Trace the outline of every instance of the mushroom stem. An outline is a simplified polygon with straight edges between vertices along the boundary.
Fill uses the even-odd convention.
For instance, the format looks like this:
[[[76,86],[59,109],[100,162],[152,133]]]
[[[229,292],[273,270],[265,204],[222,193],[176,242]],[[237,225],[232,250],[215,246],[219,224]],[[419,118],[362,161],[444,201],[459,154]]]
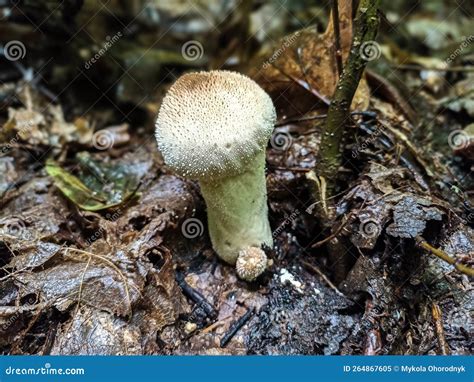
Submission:
[[[250,247],[255,247],[259,248],[264,244],[270,247],[274,244],[268,218],[267,197],[265,175],[265,152],[261,151],[247,165],[245,170],[236,175],[211,181],[200,179],[201,192],[206,202],[208,213],[208,223],[210,236],[213,247],[219,256],[225,261],[231,264],[235,264],[240,251]]]

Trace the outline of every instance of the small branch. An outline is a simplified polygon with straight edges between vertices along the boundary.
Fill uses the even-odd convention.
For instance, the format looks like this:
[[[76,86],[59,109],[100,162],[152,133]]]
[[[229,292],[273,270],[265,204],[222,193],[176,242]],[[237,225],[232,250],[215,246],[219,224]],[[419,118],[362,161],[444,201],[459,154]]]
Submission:
[[[442,317],[442,313],[440,308],[437,304],[433,302],[432,305],[432,313],[435,324],[436,333],[438,338],[438,342],[442,353],[442,355],[450,355],[451,351],[448,345],[445,337],[443,324]]]
[[[360,53],[361,44],[374,40],[378,29],[379,21],[378,12],[380,0],[361,0],[354,24],[354,33],[350,53],[338,82],[334,95],[328,110],[326,127],[321,140],[319,156],[320,160],[319,168],[320,176],[325,178],[328,183],[329,197],[333,190],[334,180],[341,162],[341,152],[342,140],[347,123],[350,118],[350,107],[355,93],[358,86],[367,62]]]
[[[339,296],[346,297],[331,281],[318,267],[303,260],[301,262],[303,266],[317,274],[326,282],[328,286],[334,290]]]
[[[353,217],[354,214],[355,213],[351,212],[336,229],[333,233],[324,239],[315,243],[311,245],[311,248],[316,248],[320,247],[324,244],[337,237],[347,224],[353,221],[352,217]]]
[[[339,12],[338,7],[338,0],[331,0],[332,9],[332,13],[333,23],[335,42],[335,50],[336,48],[335,54],[336,62],[338,73],[339,78],[343,70],[342,53],[341,45],[340,30]]]
[[[297,118],[293,118],[283,119],[276,122],[274,126],[276,127],[280,127],[285,126],[289,124],[304,122],[309,121],[323,119],[327,118],[327,114],[320,114],[316,115],[305,115]],[[352,113],[351,111],[351,116],[355,116],[359,115],[368,117],[369,118],[376,118],[377,116],[375,112],[371,111],[353,111]]]
[[[311,86],[309,83],[302,80],[289,73],[285,72],[284,70],[273,63],[272,62],[272,66],[276,69],[282,74],[290,80],[294,82],[304,89],[312,94],[326,105],[330,105],[330,101],[323,95],[313,88]]]
[[[285,126],[289,124],[298,123],[308,121],[322,119],[324,119],[328,116],[325,114],[319,114],[321,115],[308,116],[304,116],[297,118],[290,118],[278,121],[275,123],[275,127],[280,127]]]
[[[328,109],[326,124],[322,133],[318,157],[318,174],[310,177],[314,184],[314,199],[318,202],[315,214],[323,227],[330,228],[335,219],[335,204],[331,199],[335,192],[335,187],[338,170],[341,164],[342,155],[341,151],[344,134],[347,125],[351,118],[350,107],[367,63],[360,51],[364,43],[373,44],[378,28],[379,22],[378,12],[380,0],[361,0],[354,23],[354,31],[349,55],[340,76],[331,102]],[[342,281],[347,274],[348,262],[347,251],[342,239],[336,237],[329,241],[327,246],[329,259],[334,270],[334,279],[338,282]],[[333,25],[339,25],[337,20]]]
[[[179,286],[182,290],[184,294],[197,304],[197,306],[203,309],[207,316],[214,320],[217,316],[217,313],[212,304],[208,302],[206,298],[198,291],[194,289],[186,282],[184,274],[180,273],[177,273],[176,278],[177,282]]]
[[[250,319],[253,314],[255,310],[253,307],[248,309],[246,313],[242,316],[235,322],[232,324],[229,330],[223,337],[220,342],[220,346],[221,348],[225,347],[235,334],[239,331],[241,327],[245,325],[248,320]]]
[[[458,263],[455,259],[451,257],[443,251],[439,249],[433,247],[428,243],[420,236],[416,237],[417,245],[433,254],[448,263],[454,266],[458,271],[467,275],[474,278],[474,269],[471,268],[463,264]]]

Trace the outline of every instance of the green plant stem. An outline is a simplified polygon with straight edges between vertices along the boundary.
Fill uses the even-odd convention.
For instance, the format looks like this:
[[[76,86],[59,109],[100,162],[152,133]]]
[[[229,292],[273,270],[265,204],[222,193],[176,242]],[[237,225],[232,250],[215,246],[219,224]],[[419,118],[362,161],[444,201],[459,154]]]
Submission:
[[[451,257],[443,251],[432,246],[428,243],[420,236],[417,239],[417,244],[422,248],[428,251],[444,261],[454,266],[458,271],[467,275],[474,278],[474,269],[471,268],[463,264],[458,263],[455,259]]]
[[[342,72],[343,68],[342,57],[341,43],[340,34],[339,13],[338,6],[339,0],[332,0],[331,4],[332,6],[332,16],[333,20],[334,36],[335,50],[336,65],[338,72],[338,76],[340,76]]]
[[[326,179],[328,189],[327,197],[331,196],[333,192],[336,175],[341,163],[341,151],[342,141],[345,129],[350,118],[350,107],[367,62],[360,53],[360,48],[363,43],[375,40],[379,23],[378,11],[380,0],[361,0],[354,23],[354,33],[350,52],[339,80],[327,114],[327,122],[322,136],[319,155],[319,175]]]
[[[308,174],[307,178],[314,183],[314,193],[317,204],[316,215],[323,228],[331,229],[335,219],[335,211],[333,199],[338,170],[341,164],[341,149],[343,137],[347,124],[350,119],[350,108],[351,104],[367,63],[360,53],[362,44],[374,40],[376,36],[379,24],[378,11],[381,0],[361,0],[354,23],[354,30],[351,48],[347,60],[341,73],[331,102],[329,106],[326,123],[322,136],[320,147],[317,174],[313,173]],[[333,237],[327,244],[328,255],[333,269],[336,283],[341,282],[346,276],[348,265],[347,249],[343,242],[345,238]],[[338,24],[340,20],[334,20],[334,25]]]

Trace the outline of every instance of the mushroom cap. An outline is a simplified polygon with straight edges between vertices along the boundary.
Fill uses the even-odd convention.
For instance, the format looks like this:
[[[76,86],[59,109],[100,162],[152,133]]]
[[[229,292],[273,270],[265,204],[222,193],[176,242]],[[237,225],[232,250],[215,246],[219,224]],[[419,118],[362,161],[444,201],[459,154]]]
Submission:
[[[262,249],[255,247],[249,247],[246,249],[240,251],[236,263],[236,270],[239,277],[244,280],[249,281],[253,281],[265,271],[268,262],[267,257],[265,253]]]
[[[156,123],[156,138],[161,152],[167,165],[181,175],[199,179],[234,175],[244,171],[244,167],[256,154],[264,149],[273,131],[276,114],[271,98],[259,85],[248,77],[235,72],[215,70],[217,71],[188,73],[180,77],[171,87],[162,102]]]

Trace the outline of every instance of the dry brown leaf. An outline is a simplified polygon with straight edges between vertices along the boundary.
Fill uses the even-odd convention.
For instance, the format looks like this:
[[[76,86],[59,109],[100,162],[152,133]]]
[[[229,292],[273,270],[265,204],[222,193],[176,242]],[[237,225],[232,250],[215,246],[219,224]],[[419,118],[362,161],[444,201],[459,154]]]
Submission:
[[[301,115],[320,108],[328,103],[334,92],[338,81],[338,73],[336,63],[335,39],[332,23],[330,21],[324,34],[318,34],[314,27],[304,29],[283,38],[270,57],[256,70],[250,72],[255,79],[271,96],[274,101],[279,114],[289,117],[297,115]],[[347,59],[351,45],[352,35],[352,8],[350,2],[341,1],[339,5],[340,11],[340,24],[341,46],[343,60]],[[364,77],[360,82],[352,104],[352,109],[363,110],[367,109],[369,102],[369,89]]]

